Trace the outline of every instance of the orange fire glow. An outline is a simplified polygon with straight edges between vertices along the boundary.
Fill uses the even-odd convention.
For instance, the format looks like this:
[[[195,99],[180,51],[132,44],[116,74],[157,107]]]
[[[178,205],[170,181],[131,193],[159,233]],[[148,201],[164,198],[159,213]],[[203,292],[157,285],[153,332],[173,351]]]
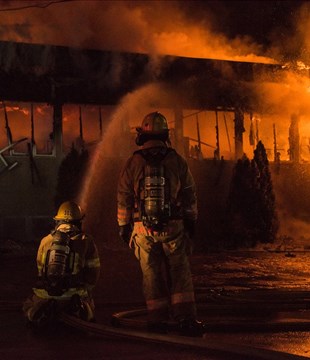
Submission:
[[[154,56],[158,54],[237,61],[282,64],[287,71],[283,72],[283,77],[276,82],[261,78],[255,79],[254,87],[260,105],[251,119],[249,114],[245,114],[244,123],[244,151],[251,159],[254,150],[249,140],[251,121],[256,134],[266,147],[270,160],[273,160],[274,142],[273,124],[277,135],[277,148],[281,155],[281,160],[288,160],[289,140],[289,128],[292,114],[296,114],[299,118],[301,161],[310,161],[310,93],[309,67],[310,41],[309,29],[310,19],[310,2],[303,4],[295,18],[294,30],[282,42],[278,41],[280,29],[271,33],[268,48],[254,41],[248,36],[236,36],[230,39],[212,27],[214,20],[209,13],[200,22],[186,14],[179,5],[179,1],[65,1],[44,8],[34,7],[16,11],[1,11],[0,40],[57,45],[83,48],[146,53]],[[145,114],[153,109],[158,99],[168,96],[158,85],[150,84],[125,96],[120,105],[112,109],[106,107],[102,109],[103,133],[108,135],[99,146],[92,164],[94,169],[100,165],[104,168],[102,157],[114,156],[127,157],[131,146],[130,130],[140,124]],[[190,138],[190,147],[198,143],[197,120],[199,125],[202,154],[206,158],[213,158],[216,142],[216,118],[214,112],[201,111],[201,109],[184,109],[184,136]],[[30,104],[7,104],[8,115],[13,137],[17,139],[24,136],[31,137]],[[218,111],[218,118],[220,154],[226,159],[234,158],[234,112]],[[78,105],[66,105],[63,109],[64,150],[68,150],[72,144],[80,137],[79,110]],[[52,129],[52,108],[42,104],[35,104],[35,138],[38,146],[44,148]],[[86,143],[91,144],[99,139],[98,107],[86,107],[82,106],[83,136]],[[0,106],[0,147],[7,143],[3,110]],[[101,180],[91,179],[91,171],[81,194],[81,203],[87,200],[89,184]],[[172,129],[175,127],[173,110],[159,109],[167,118]],[[5,8],[23,4],[23,1],[5,1],[0,4]],[[198,117],[189,115],[198,112]]]
[[[309,11],[310,5],[305,3],[296,16],[295,32],[286,40],[287,44],[278,45],[276,35],[267,51],[261,44],[255,43],[250,37],[238,36],[229,39],[222,33],[214,31],[214,19],[209,13],[201,22],[193,18],[176,2],[164,1],[145,2],[117,1],[106,2],[90,1],[79,1],[75,2],[60,2],[44,8],[34,7],[12,12],[2,12],[2,30],[0,40],[8,40],[110,50],[126,51],[153,54],[167,54],[180,56],[266,63],[282,62],[283,56],[281,52],[285,47],[293,53],[294,44],[302,44],[304,51],[295,62],[297,70],[305,72],[303,76],[290,69],[278,83],[257,79],[256,90],[261,102],[260,113],[259,134],[268,149],[273,149],[272,123],[276,124],[279,146],[283,155],[283,159],[287,158],[288,139],[288,130],[291,113],[296,113],[301,116],[300,127],[302,142],[309,138],[308,115],[310,111],[308,104],[309,90],[309,62],[307,57],[309,44],[307,31],[310,20]],[[233,144],[233,115],[229,113],[226,118],[226,126],[223,119],[224,114],[219,114],[220,144],[223,154],[229,158],[231,154],[230,148]],[[79,136],[78,109],[70,110],[68,106],[64,113],[64,129],[67,148]],[[214,114],[200,114],[200,124],[201,140],[215,147],[215,125]],[[85,137],[94,141],[98,134],[97,114],[89,115],[87,110],[83,116]],[[185,136],[197,139],[196,118],[185,120]],[[247,154],[251,156],[253,150],[248,141],[250,122],[247,114],[245,120],[244,147]],[[130,98],[140,110],[130,126],[135,126],[142,120],[144,107]],[[205,157],[212,157],[213,148],[203,145],[202,150]],[[16,7],[16,2],[11,2],[5,6]],[[87,119],[97,119],[92,122]],[[192,140],[191,145],[196,144]]]
[[[177,1],[132,2],[128,1],[78,1],[72,2],[68,1],[43,8],[35,7],[13,12],[2,12],[2,31],[0,35],[0,40],[6,40],[59,45],[107,50],[114,50],[153,54],[164,54],[191,57],[221,59],[240,61],[271,63],[277,62],[274,58],[263,52],[260,44],[256,44],[248,37],[237,37],[233,39],[227,39],[222,33],[215,33],[212,29],[212,18],[205,18],[202,24],[192,20],[179,6]]]

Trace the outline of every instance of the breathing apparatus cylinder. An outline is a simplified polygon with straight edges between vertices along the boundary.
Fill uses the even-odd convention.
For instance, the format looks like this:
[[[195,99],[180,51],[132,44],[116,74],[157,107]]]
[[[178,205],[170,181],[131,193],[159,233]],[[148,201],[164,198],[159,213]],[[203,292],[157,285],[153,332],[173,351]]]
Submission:
[[[145,166],[144,189],[144,224],[148,227],[152,228],[155,230],[160,230],[164,224],[166,219],[169,214],[169,206],[166,202],[165,195],[165,190],[166,180],[164,176],[164,170],[163,166],[153,166],[148,164]]]
[[[153,167],[149,165],[146,165],[145,172],[145,211],[146,215],[152,217],[164,212],[165,194],[164,188],[165,184],[165,180],[163,171],[163,167]]]
[[[66,286],[66,276],[67,270],[70,251],[70,245],[69,247],[70,237],[65,233],[60,231],[56,231],[53,236],[54,238],[50,249],[47,254],[45,265],[45,276],[47,283],[47,290],[50,295],[58,296],[63,294]]]

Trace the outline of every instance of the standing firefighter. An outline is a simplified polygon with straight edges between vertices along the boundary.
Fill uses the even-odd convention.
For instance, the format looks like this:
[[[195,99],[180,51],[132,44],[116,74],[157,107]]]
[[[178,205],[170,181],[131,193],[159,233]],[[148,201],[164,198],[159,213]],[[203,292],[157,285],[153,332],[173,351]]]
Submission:
[[[57,214],[54,218],[56,225],[53,231],[42,239],[37,254],[38,281],[37,286],[33,289],[34,295],[25,301],[23,309],[26,317],[33,326],[39,328],[53,324],[57,319],[57,315],[63,311],[76,316],[87,321],[94,321],[94,302],[92,296],[92,291],[98,279],[100,270],[100,262],[96,246],[92,237],[86,234],[82,230],[82,220],[84,216],[81,211],[80,207],[74,202],[70,201],[65,201],[59,208]]]
[[[148,313],[148,327],[150,331],[165,332],[167,321],[170,315],[177,322],[180,334],[192,336],[200,336],[203,332],[204,325],[196,319],[196,308],[190,268],[187,253],[189,238],[193,236],[195,223],[197,218],[197,204],[195,188],[195,184],[185,159],[169,146],[169,133],[166,118],[158,112],[152,112],[145,117],[141,127],[137,128],[136,144],[142,148],[136,152],[128,159],[119,179],[118,190],[118,220],[120,237],[127,244],[135,249],[135,255],[139,261],[143,275],[143,287]]]

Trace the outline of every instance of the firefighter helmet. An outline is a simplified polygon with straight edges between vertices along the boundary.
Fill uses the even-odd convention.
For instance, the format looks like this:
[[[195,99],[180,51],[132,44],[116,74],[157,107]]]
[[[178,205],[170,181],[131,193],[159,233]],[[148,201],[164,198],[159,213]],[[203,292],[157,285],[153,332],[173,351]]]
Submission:
[[[54,220],[58,220],[71,221],[81,220],[84,216],[81,209],[79,205],[72,201],[66,201],[61,204],[58,210],[57,214],[54,218]]]
[[[166,118],[160,113],[157,111],[147,114],[144,118],[141,127],[136,128],[136,129],[138,133],[147,134],[153,134],[155,135],[160,134],[164,134],[168,132],[168,126]]]

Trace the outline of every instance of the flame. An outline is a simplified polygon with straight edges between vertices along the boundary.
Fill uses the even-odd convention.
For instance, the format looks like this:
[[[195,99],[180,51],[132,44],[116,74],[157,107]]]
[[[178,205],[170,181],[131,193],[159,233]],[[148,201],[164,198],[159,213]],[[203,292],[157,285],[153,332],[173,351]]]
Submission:
[[[31,104],[27,103],[14,103],[6,102],[6,108],[8,121],[8,125],[12,133],[13,141],[16,141],[27,136],[29,143],[31,139],[31,112],[30,108]],[[44,153],[46,150],[47,144],[50,140],[49,136],[52,131],[53,117],[53,111],[51,107],[45,104],[34,104],[33,113],[35,141],[38,151]],[[2,105],[0,115],[0,148],[7,146],[8,142],[5,125],[5,118],[3,106]],[[23,153],[27,153],[27,142],[23,142],[14,148],[15,151]]]

